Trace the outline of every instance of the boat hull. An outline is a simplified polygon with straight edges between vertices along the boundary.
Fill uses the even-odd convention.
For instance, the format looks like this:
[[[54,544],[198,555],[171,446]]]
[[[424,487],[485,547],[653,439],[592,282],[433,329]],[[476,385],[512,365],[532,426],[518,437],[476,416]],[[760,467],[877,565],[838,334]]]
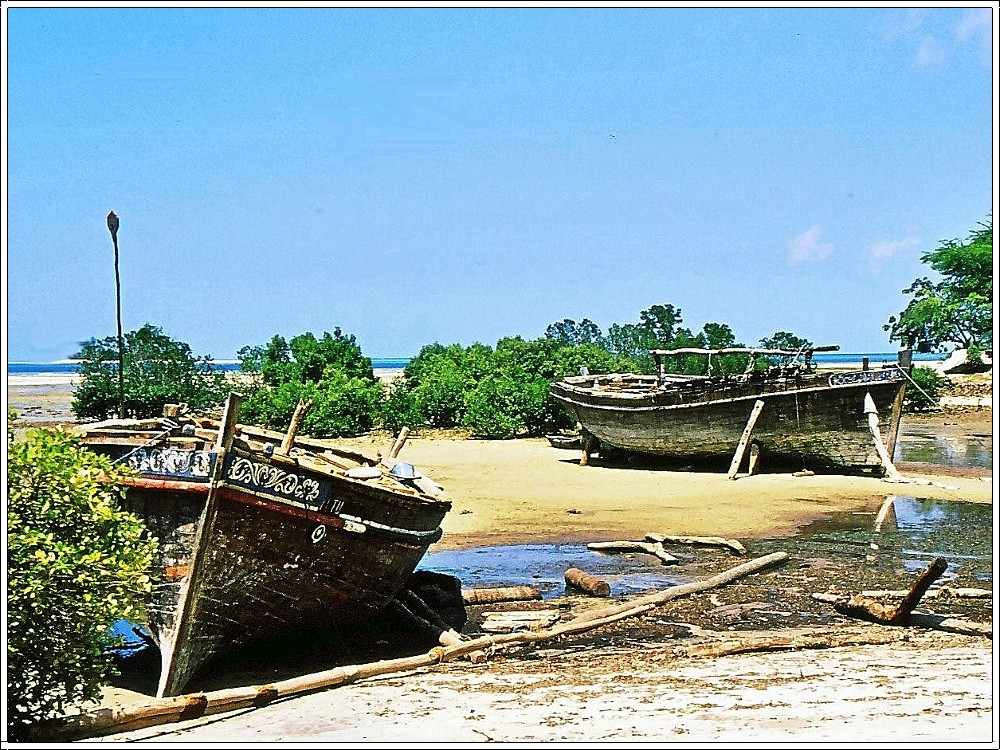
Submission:
[[[821,376],[778,384],[749,384],[713,389],[694,382],[686,395],[681,388],[660,393],[648,386],[614,392],[584,387],[586,378],[569,378],[553,386],[552,396],[574,414],[583,428],[607,446],[631,452],[703,462],[732,458],[758,401],[764,402],[752,430],[752,437],[769,463],[793,463],[809,468],[854,470],[883,467],[873,440],[866,403],[875,405],[881,438],[891,456],[897,438],[905,377],[899,369],[825,377]]]
[[[330,631],[337,627],[363,622],[380,612],[404,587],[430,545],[441,537],[440,524],[451,506],[448,501],[431,501],[415,490],[408,491],[303,468],[270,455],[234,449],[223,456],[201,452],[205,477],[168,473],[161,460],[156,470],[133,457],[132,464],[144,473],[127,480],[123,507],[138,514],[160,543],[152,573],[153,589],[147,609],[148,626],[159,646],[162,662],[158,696],[178,695],[203,666],[215,658],[271,637]],[[191,459],[173,462],[190,466]]]

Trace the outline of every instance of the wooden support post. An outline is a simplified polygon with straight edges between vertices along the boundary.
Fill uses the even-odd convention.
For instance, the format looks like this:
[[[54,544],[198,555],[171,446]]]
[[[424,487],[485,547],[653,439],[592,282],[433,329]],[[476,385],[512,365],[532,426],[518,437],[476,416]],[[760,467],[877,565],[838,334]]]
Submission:
[[[387,455],[387,458],[390,462],[397,457],[406,441],[409,433],[409,427],[403,426],[391,447]]]
[[[899,433],[903,404],[905,397],[906,389],[905,385],[900,390],[893,402],[890,413],[889,432],[884,437],[884,442],[887,454],[891,457],[895,455],[895,451]]]
[[[750,454],[748,470],[748,474],[752,476],[757,474],[759,466],[761,447],[760,441],[752,440],[750,446]]]
[[[285,435],[279,448],[276,452],[280,455],[288,455],[293,444],[298,430],[306,413],[313,403],[311,400],[305,401],[300,399],[291,420],[290,425]]]
[[[890,457],[882,440],[879,424],[879,416],[875,405],[870,393],[866,392],[864,403],[864,410],[868,418],[869,428],[872,435],[874,445],[877,452],[886,475],[892,478],[897,479],[901,476],[894,466]]]
[[[228,450],[233,438],[242,401],[242,396],[237,393],[230,393],[225,404],[223,416],[219,429],[218,435],[215,447],[216,452]]]
[[[588,465],[592,453],[596,450],[599,443],[598,439],[588,431],[581,427],[580,433],[581,437],[581,445],[582,453],[579,465],[584,466]]]
[[[764,404],[763,400],[758,399],[755,403],[743,433],[738,444],[731,463],[727,477],[731,480],[735,479],[736,475],[741,464],[757,420],[763,408]]]

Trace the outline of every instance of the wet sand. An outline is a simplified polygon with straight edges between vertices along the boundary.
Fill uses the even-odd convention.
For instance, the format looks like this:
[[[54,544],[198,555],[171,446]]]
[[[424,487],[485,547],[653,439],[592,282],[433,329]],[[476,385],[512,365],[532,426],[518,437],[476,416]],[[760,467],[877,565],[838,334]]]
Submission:
[[[654,465],[620,465],[595,458],[589,466],[579,466],[579,451],[555,448],[544,438],[486,441],[432,431],[411,434],[399,456],[444,487],[454,504],[443,525],[444,536],[435,549],[548,541],[591,541],[596,538],[642,538],[647,533],[755,538],[790,533],[829,512],[841,510],[872,511],[890,494],[984,502],[992,501],[991,467],[951,468],[927,464],[899,464],[906,482],[890,482],[876,477],[823,474],[795,477],[791,471],[742,475],[729,481],[723,472],[669,471]],[[21,413],[25,425],[71,423],[72,377],[57,376],[43,380],[8,378],[7,400]],[[901,435],[930,432],[957,440],[993,433],[992,408],[957,408],[929,414],[904,416]],[[394,438],[388,433],[338,440],[341,445],[373,455],[388,450]]]

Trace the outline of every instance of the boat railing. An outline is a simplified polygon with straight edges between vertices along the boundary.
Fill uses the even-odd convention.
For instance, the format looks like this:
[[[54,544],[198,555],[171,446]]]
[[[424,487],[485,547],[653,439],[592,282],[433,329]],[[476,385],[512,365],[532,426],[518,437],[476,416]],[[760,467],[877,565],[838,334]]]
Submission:
[[[807,346],[796,349],[746,347],[727,347],[714,349],[691,347],[683,347],[675,349],[655,349],[649,351],[653,357],[660,382],[665,384],[668,374],[665,369],[665,357],[701,355],[708,357],[707,374],[712,376],[712,357],[739,354],[749,355],[745,370],[740,378],[750,380],[755,374],[757,357],[762,356],[775,356],[785,358],[789,361],[769,369],[767,373],[767,377],[791,377],[814,372],[817,366],[812,359],[813,353],[839,351],[839,345]]]

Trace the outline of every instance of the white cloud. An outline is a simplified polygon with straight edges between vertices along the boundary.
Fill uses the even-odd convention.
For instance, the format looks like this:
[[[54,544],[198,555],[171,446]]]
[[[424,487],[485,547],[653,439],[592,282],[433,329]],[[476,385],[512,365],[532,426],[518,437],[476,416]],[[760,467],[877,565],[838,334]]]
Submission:
[[[890,20],[885,29],[884,35],[887,40],[891,40],[901,37],[906,37],[919,30],[928,14],[927,9],[907,9],[904,13],[891,15]]]
[[[961,42],[970,41],[974,44],[978,45],[980,56],[984,63],[992,64],[992,45],[993,39],[992,16],[992,8],[974,8],[966,11],[954,28],[955,38]]]
[[[922,39],[915,57],[915,63],[920,68],[926,68],[944,61],[948,55],[945,48],[935,37],[928,35]]]
[[[893,256],[902,251],[919,244],[919,239],[911,237],[899,240],[880,240],[874,243],[869,249],[870,256],[874,259],[885,259]]]
[[[833,252],[835,248],[834,244],[820,241],[823,230],[821,226],[815,225],[790,241],[786,247],[788,254],[788,264],[795,265],[805,262],[815,262],[823,260]]]
[[[965,8],[959,15],[958,10],[941,8],[927,9],[910,9],[890,15],[882,35],[887,42],[916,50],[913,54],[913,62],[917,68],[926,69],[942,63],[949,58],[954,58],[963,46],[971,46],[984,64],[992,65],[993,43],[993,11],[990,7]]]

